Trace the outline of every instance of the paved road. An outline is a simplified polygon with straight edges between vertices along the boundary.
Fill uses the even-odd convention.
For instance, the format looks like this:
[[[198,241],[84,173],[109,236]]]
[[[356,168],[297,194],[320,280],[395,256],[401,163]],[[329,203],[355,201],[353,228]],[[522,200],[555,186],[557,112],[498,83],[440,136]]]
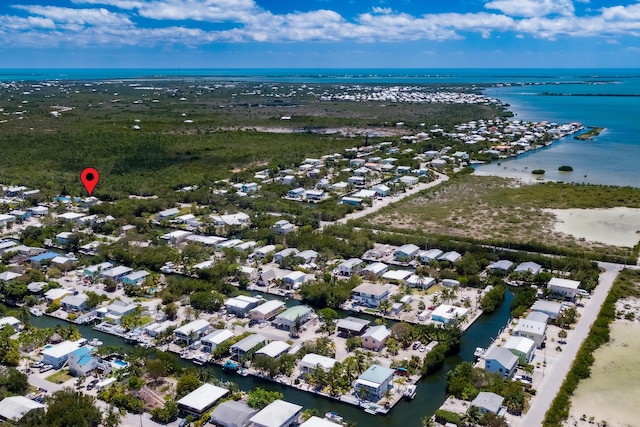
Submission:
[[[384,197],[380,200],[373,200],[373,205],[365,208],[362,210],[357,210],[334,222],[321,222],[321,229],[329,225],[346,223],[348,220],[360,218],[377,211],[387,206],[404,198],[417,193],[421,191],[435,186],[448,180],[449,176],[436,172],[434,172],[437,178],[433,181],[426,183],[420,183],[408,189],[403,193],[399,193],[393,196]]]
[[[589,332],[610,290],[615,279],[624,266],[619,264],[605,263],[598,263],[601,268],[605,270],[599,277],[599,284],[593,293],[581,316],[577,325],[570,333],[571,338],[557,359],[552,369],[548,371],[538,388],[538,393],[533,400],[532,406],[518,425],[527,426],[538,426],[542,425],[546,412],[557,394],[574,360],[579,348]]]

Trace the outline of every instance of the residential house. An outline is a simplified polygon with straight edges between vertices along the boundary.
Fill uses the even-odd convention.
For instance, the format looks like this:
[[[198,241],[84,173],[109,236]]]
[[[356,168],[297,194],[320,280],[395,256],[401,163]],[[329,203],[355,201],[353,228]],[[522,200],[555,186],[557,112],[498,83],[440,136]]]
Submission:
[[[161,236],[161,239],[165,240],[168,244],[173,245],[177,245],[181,243],[187,239],[187,238],[193,234],[192,232],[184,230],[175,230]]]
[[[405,280],[412,275],[411,271],[405,270],[390,270],[388,271],[382,275],[382,278],[389,281],[400,283],[404,283]]]
[[[179,214],[180,210],[177,208],[171,208],[158,212],[158,213],[155,218],[159,221],[166,220],[171,218]]]
[[[259,346],[266,344],[267,338],[259,334],[252,334],[231,346],[230,350],[233,357],[239,360],[252,350]]]
[[[54,288],[48,290],[44,295],[45,299],[48,304],[56,303],[60,303],[63,298],[69,295],[73,295],[73,291],[69,289],[58,288]]]
[[[296,256],[299,252],[299,250],[295,248],[286,248],[280,251],[279,251],[274,254],[273,261],[282,265],[283,260],[288,257]]]
[[[419,183],[419,178],[415,176],[403,175],[405,176],[400,177],[398,181],[408,187],[411,187]]]
[[[283,269],[275,268],[264,268],[260,274],[256,283],[259,286],[270,287],[278,284],[279,280],[284,280],[284,277],[292,271]]]
[[[533,311],[540,312],[546,314],[550,319],[554,321],[558,319],[564,308],[564,304],[555,301],[543,300],[538,300],[533,304],[532,309]]]
[[[87,309],[88,300],[88,296],[82,293],[75,295],[68,295],[63,298],[60,302],[61,306],[65,311],[70,312],[74,312],[83,311]]]
[[[493,273],[498,274],[505,274],[509,272],[513,266],[513,262],[512,262],[508,260],[500,260],[493,263],[488,266],[488,270]]]
[[[427,276],[421,276],[413,274],[405,280],[405,284],[410,287],[425,289],[425,290],[433,286],[436,282],[435,278]]]
[[[500,347],[493,347],[485,354],[485,370],[492,372],[498,373],[506,378],[512,378],[518,366],[518,357],[506,348]]]
[[[523,273],[528,272],[534,275],[538,274],[542,269],[541,265],[534,262],[523,262],[518,265],[514,270],[515,273]]]
[[[352,290],[352,297],[358,304],[365,305],[370,307],[377,308],[381,301],[385,300],[389,297],[391,286],[389,285],[383,285],[369,284],[365,283],[358,286]]]
[[[122,317],[132,313],[137,309],[138,309],[139,305],[131,303],[127,303],[121,300],[117,300],[109,305],[100,308],[96,311],[98,318],[116,325],[120,324]]]
[[[503,404],[505,398],[501,396],[492,392],[480,392],[476,397],[471,403],[471,406],[477,407],[484,414],[488,413],[492,413],[501,416],[505,416],[507,409]]]
[[[355,197],[354,197],[345,196],[341,198],[341,203],[344,204],[348,204],[353,206],[357,206],[363,203],[363,199]]]
[[[387,185],[383,184],[379,184],[372,187],[372,190],[375,191],[378,196],[385,197],[390,195],[391,189]]]
[[[557,295],[567,300],[574,300],[578,291],[580,283],[579,281],[572,280],[553,277],[548,283],[547,287],[550,291],[552,295]]]
[[[45,405],[23,396],[9,396],[0,401],[0,419],[13,423],[16,423],[23,419],[24,417],[37,412],[44,412],[46,407]]]
[[[21,330],[22,330],[22,326],[20,320],[19,320],[13,316],[7,316],[0,319],[0,329],[4,328],[5,325],[9,325],[17,332]]]
[[[537,348],[543,348],[546,337],[546,333],[547,323],[549,316],[540,312],[532,312],[524,319],[520,319],[513,332],[514,336],[518,336],[528,338],[534,341]]]
[[[310,264],[315,263],[315,262],[319,255],[317,251],[311,250],[306,250],[296,254],[296,257],[302,258],[304,263],[306,264]]]
[[[343,425],[331,421],[325,418],[320,418],[316,416],[312,416],[300,425],[300,427],[339,427]]]
[[[180,327],[174,330],[174,336],[177,341],[181,341],[187,344],[191,344],[194,340],[199,338],[204,335],[211,326],[209,322],[205,319],[197,319]]]
[[[386,342],[389,337],[391,333],[384,325],[377,325],[369,328],[362,336],[362,346],[366,349],[374,351],[379,351],[383,349],[386,344]]]
[[[83,271],[84,275],[88,276],[89,277],[93,277],[100,274],[103,270],[107,270],[113,268],[113,264],[109,262],[104,262],[99,264],[86,267]]]
[[[90,348],[86,346],[81,346],[68,355],[68,361],[69,373],[75,377],[88,376],[88,374],[98,367],[100,363],[98,358],[92,355]]]
[[[279,314],[275,317],[272,323],[277,328],[289,331],[298,324],[303,325],[314,316],[314,312],[311,307],[304,305],[297,305],[299,306],[294,306]]]
[[[60,369],[67,361],[69,355],[80,347],[82,342],[80,341],[63,341],[44,348],[40,354],[43,356],[42,363],[52,365],[56,369]]]
[[[431,318],[433,321],[440,322],[446,324],[456,319],[460,319],[467,314],[469,310],[466,308],[453,306],[445,304],[440,304],[432,313]]]
[[[285,235],[295,230],[295,225],[291,224],[289,221],[285,220],[278,220],[272,227],[272,231],[276,234],[281,235]]]
[[[241,401],[228,400],[221,403],[215,407],[210,416],[210,423],[219,427],[247,427],[250,423],[249,419],[259,411],[248,406],[245,402]]]
[[[225,303],[227,313],[236,315],[238,317],[242,318],[246,317],[249,311],[257,307],[261,302],[261,300],[256,298],[243,295],[238,295],[240,296],[229,298]]]
[[[406,244],[397,249],[394,254],[394,258],[396,261],[405,262],[411,261],[418,253],[421,249],[419,247],[413,244]]]
[[[395,371],[396,370],[378,365],[371,365],[355,382],[355,388],[360,398],[374,402],[378,402],[392,386],[392,382]]]
[[[357,258],[352,258],[342,262],[337,268],[337,275],[344,277],[350,277],[354,274],[358,273],[362,268],[364,263],[361,259]]]
[[[255,249],[253,253],[249,256],[249,259],[261,260],[265,258],[274,252],[276,248],[275,245],[268,245]]]
[[[56,258],[59,254],[52,252],[46,252],[34,256],[29,259],[33,268],[39,268],[50,263],[52,259]]]
[[[282,311],[285,305],[282,301],[276,299],[267,301],[253,309],[249,312],[251,320],[264,321],[268,321],[274,318],[278,313]]]
[[[144,270],[139,270],[141,271],[136,271],[131,273],[127,275],[122,278],[122,283],[125,285],[138,285],[143,284],[145,280],[150,274],[150,273]]]
[[[438,249],[429,249],[431,250],[426,250],[419,253],[418,255],[422,262],[426,264],[427,264],[433,260],[437,260],[443,253],[443,251]]]
[[[348,337],[359,336],[363,334],[368,327],[371,321],[352,317],[346,317],[338,320],[336,324],[337,331],[341,336]]]
[[[534,341],[528,338],[520,336],[511,336],[504,345],[503,347],[507,349],[517,356],[520,364],[524,365],[529,364],[532,360],[534,356],[536,345]]]
[[[302,412],[303,407],[292,403],[277,399],[249,419],[253,423],[254,427],[290,427],[298,424],[298,419]]]
[[[455,251],[450,251],[445,253],[444,253],[438,257],[438,261],[445,261],[453,264],[454,263],[459,260],[462,256],[461,254]]]
[[[202,351],[210,353],[214,351],[219,345],[231,338],[235,336],[231,330],[225,329],[219,329],[201,338]]]
[[[380,262],[375,262],[368,264],[363,270],[362,268],[361,274],[365,277],[371,280],[377,278],[381,276],[387,272],[389,268],[387,264]]]
[[[216,402],[229,393],[229,390],[209,383],[206,383],[201,386],[180,399],[177,403],[180,409],[197,418],[214,406]]]
[[[263,347],[259,349],[256,353],[256,355],[263,355],[269,357],[273,359],[277,359],[284,354],[289,350],[290,346],[289,344],[283,341],[276,340],[269,343]]]
[[[337,362],[337,360],[332,358],[320,355],[313,353],[307,353],[301,360],[299,364],[299,368],[302,374],[303,375],[308,374],[313,372],[319,368],[326,372],[328,372]]]
[[[133,269],[128,267],[122,266],[116,266],[106,270],[102,270],[99,275],[102,278],[106,280],[110,280],[118,282],[124,277],[133,272]]]

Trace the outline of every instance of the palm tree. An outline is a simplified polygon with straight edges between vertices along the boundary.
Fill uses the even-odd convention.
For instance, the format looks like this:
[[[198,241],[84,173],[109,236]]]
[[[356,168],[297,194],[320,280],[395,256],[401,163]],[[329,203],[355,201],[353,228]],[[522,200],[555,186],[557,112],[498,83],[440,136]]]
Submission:
[[[479,423],[483,415],[481,411],[478,407],[474,406],[470,406],[468,410],[463,417],[463,421],[466,426],[474,426]]]
[[[104,415],[103,424],[104,427],[117,427],[120,425],[120,421],[123,415],[122,410],[118,409],[113,405],[109,405],[107,411]]]
[[[436,426],[432,417],[430,417],[426,416],[421,419],[421,426],[424,427],[431,427]]]

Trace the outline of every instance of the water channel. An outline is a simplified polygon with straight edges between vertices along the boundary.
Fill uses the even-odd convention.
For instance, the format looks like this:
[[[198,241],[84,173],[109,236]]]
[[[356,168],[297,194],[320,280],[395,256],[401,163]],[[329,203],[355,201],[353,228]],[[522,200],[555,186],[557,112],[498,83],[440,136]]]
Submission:
[[[387,416],[380,415],[374,416],[366,414],[363,410],[349,405],[343,404],[329,398],[322,397],[251,376],[245,377],[225,371],[216,366],[201,369],[211,369],[215,376],[223,381],[233,381],[243,390],[247,391],[258,387],[283,392],[284,399],[301,405],[305,408],[315,408],[322,414],[331,411],[337,412],[347,420],[356,422],[360,427],[386,427],[403,426],[410,427],[419,426],[422,417],[433,414],[445,400],[445,374],[462,361],[473,361],[473,353],[477,346],[486,348],[497,335],[499,330],[503,328],[509,318],[509,307],[514,294],[507,293],[506,299],[499,310],[489,315],[482,315],[465,333],[462,340],[460,354],[446,358],[444,368],[430,376],[424,378],[418,383],[416,399],[409,401],[401,400]],[[88,339],[97,338],[106,345],[121,346],[127,351],[133,347],[120,338],[97,331],[86,325],[77,325],[82,336]],[[31,321],[34,326],[41,328],[54,327],[58,324],[69,325],[65,321],[45,316],[40,317],[32,317]],[[193,363],[181,359],[176,355],[181,365],[187,367],[193,367]],[[298,300],[288,300],[287,305],[299,304]],[[348,315],[345,311],[340,315]]]

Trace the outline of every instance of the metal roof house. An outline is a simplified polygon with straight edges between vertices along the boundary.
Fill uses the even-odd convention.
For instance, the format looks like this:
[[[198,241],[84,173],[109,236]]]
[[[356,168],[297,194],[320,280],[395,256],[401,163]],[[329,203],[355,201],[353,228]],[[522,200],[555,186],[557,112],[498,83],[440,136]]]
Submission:
[[[290,308],[276,316],[272,323],[279,329],[290,330],[298,323],[302,325],[308,321],[315,313],[311,307],[303,305],[299,305]]]
[[[250,423],[250,418],[258,412],[258,411],[250,407],[242,401],[236,401],[230,400],[220,403],[212,412],[210,418],[210,423],[220,427],[247,427]]]
[[[352,317],[347,317],[338,320],[336,325],[338,333],[344,336],[349,337],[362,335],[367,328],[371,321]]]
[[[203,319],[197,319],[180,327],[174,330],[174,335],[175,339],[190,344],[194,338],[196,339],[204,335],[209,328],[210,324],[207,320]]]
[[[201,341],[203,347],[202,350],[210,353],[214,351],[217,347],[219,345],[236,335],[230,330],[226,329],[219,329],[202,338]]]
[[[301,414],[303,407],[292,403],[277,399],[256,414],[250,419],[253,423],[255,427],[288,427],[297,424],[298,419]]]
[[[307,353],[302,359],[299,363],[299,369],[303,374],[312,372],[319,367],[327,373],[337,362],[337,360],[332,358],[320,355],[313,353]]]
[[[256,352],[257,356],[259,354],[267,356],[273,359],[277,359],[284,354],[289,350],[290,346],[289,344],[283,341],[273,341],[261,348]]]
[[[10,396],[12,397],[7,397],[0,401],[0,419],[16,422],[21,420],[26,415],[34,411],[44,411],[45,405],[34,401],[23,396]]]
[[[370,327],[362,336],[362,346],[367,349],[375,351],[379,351],[385,346],[386,342],[389,337],[391,333],[384,325],[377,325],[379,326]]]
[[[249,311],[251,319],[256,320],[263,320],[267,321],[272,319],[281,311],[285,305],[282,301],[276,299],[267,301],[253,309]]]
[[[546,287],[550,290],[552,294],[559,295],[568,300],[573,300],[577,294],[580,283],[579,281],[572,280],[553,277],[548,283]]]
[[[228,394],[230,390],[207,383],[206,383],[177,401],[180,410],[181,409],[188,413],[199,416],[205,412],[210,408],[221,398]]]
[[[378,365],[371,365],[355,382],[355,388],[360,397],[373,402],[377,402],[384,396],[385,392],[391,388],[395,370]]]
[[[248,336],[240,341],[232,345],[230,349],[233,356],[238,359],[246,355],[250,351],[256,347],[267,342],[267,338],[259,334],[253,334]]]
[[[501,347],[492,347],[485,356],[485,370],[492,372],[498,373],[504,377],[512,378],[516,370],[518,363],[518,357],[505,348]]]
[[[412,244],[406,244],[397,249],[394,254],[394,258],[396,261],[400,261],[404,262],[412,260],[416,256],[420,250],[419,246]]]
[[[494,393],[490,392],[480,392],[475,399],[471,402],[471,406],[479,408],[482,413],[493,413],[503,417],[506,412],[507,408],[503,405],[504,397]]]
[[[531,362],[534,356],[536,346],[535,342],[531,339],[525,337],[519,336],[511,336],[504,345],[503,347],[507,349],[517,356],[520,364],[527,364]]]

